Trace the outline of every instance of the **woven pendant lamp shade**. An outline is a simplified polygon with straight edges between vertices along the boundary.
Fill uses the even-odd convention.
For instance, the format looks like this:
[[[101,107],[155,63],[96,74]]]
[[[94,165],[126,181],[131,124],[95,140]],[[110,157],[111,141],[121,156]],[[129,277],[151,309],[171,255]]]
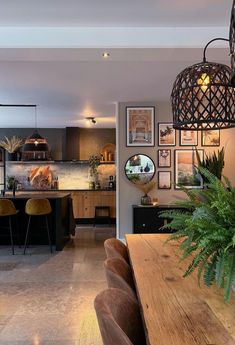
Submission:
[[[47,140],[40,135],[36,129],[31,136],[26,139],[25,143],[22,148],[22,160],[44,160],[48,159],[49,150],[49,146],[48,145]]]
[[[23,152],[40,151],[40,152],[49,151],[49,147],[45,138],[44,138],[35,130],[33,134],[29,137],[26,140],[24,145],[23,146],[22,150]]]
[[[205,61],[186,68],[177,76],[173,86],[171,97],[173,116],[173,125],[175,129],[196,130],[205,130],[229,128],[235,126],[235,92],[230,83],[231,73],[231,69],[225,65],[217,63]]]
[[[231,62],[232,74],[231,83],[235,88],[235,0],[233,1],[233,5],[231,13],[231,20],[230,24],[229,41],[231,58]]]
[[[177,76],[172,89],[171,98],[173,117],[173,126],[175,129],[188,130],[214,130],[235,127],[235,56],[234,52],[235,42],[235,0],[233,0],[231,15],[229,35],[229,39],[225,38],[215,38],[208,42],[205,47],[203,53],[203,61],[185,69]],[[206,49],[211,43],[218,40],[229,42],[231,58],[231,68],[226,65],[214,62],[208,62],[206,59]]]

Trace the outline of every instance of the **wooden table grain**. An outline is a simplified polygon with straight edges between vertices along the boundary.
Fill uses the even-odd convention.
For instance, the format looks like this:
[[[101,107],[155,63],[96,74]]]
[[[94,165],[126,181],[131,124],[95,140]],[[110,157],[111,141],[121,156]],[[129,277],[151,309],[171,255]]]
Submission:
[[[178,243],[174,241],[163,244],[169,235],[155,234],[135,234],[133,235],[126,235],[127,244],[135,281],[147,338],[148,344],[155,345],[235,345],[235,302],[234,293],[229,303],[224,302],[223,297],[223,291],[219,290],[214,287],[205,287],[202,282],[201,289],[197,283],[197,276],[196,272],[186,278],[182,277],[188,262],[183,261],[179,262],[181,254]]]

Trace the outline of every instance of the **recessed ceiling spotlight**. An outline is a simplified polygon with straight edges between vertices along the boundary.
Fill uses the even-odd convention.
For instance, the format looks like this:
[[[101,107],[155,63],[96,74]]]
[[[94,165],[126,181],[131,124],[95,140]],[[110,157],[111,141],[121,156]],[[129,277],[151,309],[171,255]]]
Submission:
[[[95,117],[86,117],[86,120],[91,124],[96,124],[96,122]]]
[[[104,56],[102,57],[106,59],[110,57],[110,53],[106,52],[103,52],[102,56]]]

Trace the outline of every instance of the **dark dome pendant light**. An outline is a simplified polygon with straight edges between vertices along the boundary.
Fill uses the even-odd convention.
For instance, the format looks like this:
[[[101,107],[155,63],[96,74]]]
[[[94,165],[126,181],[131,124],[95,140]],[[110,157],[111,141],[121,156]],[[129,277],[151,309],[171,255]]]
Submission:
[[[231,14],[230,33],[229,40],[224,38],[216,38],[207,43],[204,49],[203,56],[203,61],[192,66],[188,67],[177,76],[173,86],[171,98],[173,117],[173,126],[175,129],[188,130],[214,130],[235,127],[235,64],[234,60],[235,30],[235,0],[234,0]],[[217,40],[228,41],[230,45],[231,63],[232,69],[226,65],[214,62],[208,62],[206,59],[206,50],[209,44]]]

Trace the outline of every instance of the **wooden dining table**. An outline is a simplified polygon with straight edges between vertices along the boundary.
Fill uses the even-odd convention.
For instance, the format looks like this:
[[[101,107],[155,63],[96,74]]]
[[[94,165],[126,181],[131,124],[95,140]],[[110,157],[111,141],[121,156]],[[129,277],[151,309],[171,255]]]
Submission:
[[[198,285],[196,272],[183,279],[183,275],[191,259],[180,261],[181,254],[178,241],[165,242],[169,235],[163,234],[129,234],[126,238],[130,260],[133,271],[134,278],[146,335],[147,343],[153,345],[235,345],[235,298],[233,293],[229,302],[225,302],[223,298],[223,290],[215,287],[216,286],[206,287],[202,282],[200,288]]]

